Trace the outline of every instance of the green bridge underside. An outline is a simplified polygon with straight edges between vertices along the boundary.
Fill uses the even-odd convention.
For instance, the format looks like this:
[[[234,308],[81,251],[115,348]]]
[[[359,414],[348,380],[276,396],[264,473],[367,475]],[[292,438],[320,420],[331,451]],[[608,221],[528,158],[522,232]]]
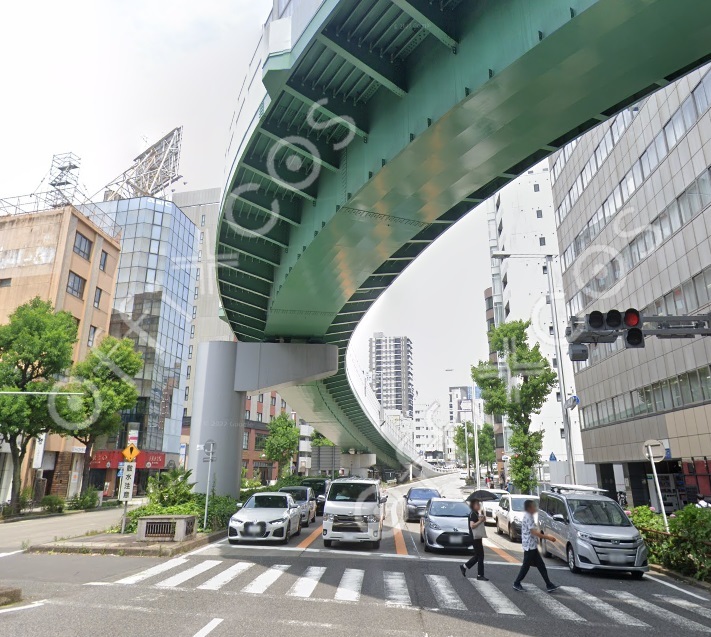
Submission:
[[[225,313],[238,339],[248,341],[287,339],[338,344],[340,372],[331,379],[283,391],[296,411],[339,445],[377,453],[381,463],[393,465],[401,459],[361,408],[344,374],[345,352],[354,329],[371,305],[417,256],[476,205],[537,162],[577,136],[709,59],[711,52],[711,2],[705,0],[467,0],[326,0],[291,51],[268,57],[262,78],[271,100],[228,179],[219,230],[218,277]],[[311,143],[278,143],[290,135],[304,138]],[[272,217],[272,228],[252,235]]]

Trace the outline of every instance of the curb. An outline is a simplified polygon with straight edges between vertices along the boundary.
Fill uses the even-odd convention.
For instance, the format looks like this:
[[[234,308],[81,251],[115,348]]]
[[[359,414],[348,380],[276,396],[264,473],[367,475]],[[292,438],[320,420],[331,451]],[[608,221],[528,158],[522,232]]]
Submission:
[[[659,565],[650,563],[649,566],[650,570],[681,582],[703,589],[708,592],[711,592],[711,583],[702,581],[683,575]]]
[[[62,517],[86,513],[93,513],[103,511],[112,510],[121,511],[121,507],[95,507],[97,508],[84,510],[66,510],[61,513],[39,514],[32,514],[16,516],[5,519],[0,519],[0,524],[9,524],[27,521],[40,520],[58,517]]]
[[[54,553],[128,556],[151,557],[171,557],[212,543],[225,537],[226,529],[205,534],[188,541],[175,544],[169,543],[145,546],[106,546],[102,547],[100,543],[94,542],[80,542],[68,543],[60,542],[31,546],[26,552],[47,554]]]
[[[21,601],[22,597],[21,593],[21,589],[17,588],[6,587],[0,586],[0,607],[3,606],[17,603]]]

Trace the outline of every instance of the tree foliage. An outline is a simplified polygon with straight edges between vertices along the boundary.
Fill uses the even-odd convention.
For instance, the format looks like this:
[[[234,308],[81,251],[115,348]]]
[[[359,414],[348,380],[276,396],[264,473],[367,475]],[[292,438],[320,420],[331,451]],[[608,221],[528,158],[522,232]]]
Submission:
[[[312,447],[331,447],[335,446],[333,442],[318,432],[314,431],[311,437],[311,443]]]
[[[283,413],[271,420],[268,426],[269,435],[266,440],[263,452],[267,459],[278,462],[280,477],[285,467],[289,466],[294,455],[298,451],[299,435],[299,429],[290,417]]]
[[[166,471],[162,471],[156,476],[148,478],[147,493],[149,503],[163,507],[171,507],[185,504],[191,501],[193,496],[192,489],[195,483],[190,481],[192,472],[183,468],[176,468]]]
[[[556,373],[552,370],[548,361],[542,354],[538,343],[532,346],[528,343],[527,330],[531,322],[511,321],[489,331],[490,350],[497,352],[506,365],[510,380],[500,374],[497,363],[482,361],[472,368],[472,378],[481,389],[485,413],[505,416],[511,429],[509,440],[512,453],[510,471],[514,484],[524,493],[531,493],[536,484],[534,468],[540,461],[543,438],[543,430],[532,430],[532,416],[539,413],[547,397],[558,382]]]
[[[480,465],[485,467],[490,471],[493,464],[496,460],[494,431],[493,426],[489,423],[484,423],[478,432],[479,458]],[[460,425],[455,428],[454,437],[454,442],[457,447],[463,456],[466,456],[466,444],[464,435],[465,425],[468,433],[468,444],[470,464],[475,463],[474,426],[468,422],[464,425]]]
[[[77,324],[69,312],[55,312],[51,303],[37,297],[20,306],[10,315],[8,324],[0,325],[0,390],[22,393],[0,395],[0,438],[8,444],[13,463],[13,479],[11,495],[11,508],[18,513],[21,484],[21,466],[31,441],[42,435],[55,431],[61,433],[64,419],[77,405],[73,397],[50,399],[45,395],[32,395],[28,392],[60,391],[54,380],[71,365],[73,348],[77,335]]]

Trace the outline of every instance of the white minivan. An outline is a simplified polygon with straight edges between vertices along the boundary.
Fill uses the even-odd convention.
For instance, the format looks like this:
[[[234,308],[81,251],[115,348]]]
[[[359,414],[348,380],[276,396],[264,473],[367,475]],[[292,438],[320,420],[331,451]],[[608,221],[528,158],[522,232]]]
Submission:
[[[360,478],[341,478],[331,482],[325,499],[322,533],[325,547],[330,547],[333,541],[356,543],[370,542],[374,549],[380,548],[384,515],[384,505],[388,497],[381,494],[380,481]]]

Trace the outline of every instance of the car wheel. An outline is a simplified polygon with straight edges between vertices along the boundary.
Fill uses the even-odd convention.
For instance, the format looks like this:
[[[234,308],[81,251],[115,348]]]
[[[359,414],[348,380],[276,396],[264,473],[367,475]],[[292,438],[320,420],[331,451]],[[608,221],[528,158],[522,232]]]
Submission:
[[[236,545],[238,544],[238,540],[229,538],[231,539],[227,540],[230,542],[228,543],[232,545]]]
[[[567,561],[569,569],[572,573],[576,574],[580,572],[580,569],[576,565],[575,555],[574,550],[572,546],[568,546],[567,551]]]
[[[498,535],[503,535],[503,532],[497,520],[496,523],[496,531]]]
[[[317,515],[317,514],[318,513],[314,512],[312,520],[313,523],[315,524],[317,520],[316,521]]]
[[[324,546],[325,548],[329,548],[332,547],[332,540],[324,540]]]
[[[541,548],[541,552],[544,557],[549,558],[551,557],[551,553],[548,549],[546,540],[541,540],[540,546]]]
[[[284,537],[281,542],[283,544],[287,544],[290,538],[291,532],[291,524],[289,523],[286,528]]]
[[[375,550],[379,550],[381,545],[381,540],[377,540],[372,542],[372,548]]]
[[[632,578],[636,580],[642,580],[644,576],[644,572],[640,571],[632,571],[631,574]]]
[[[297,536],[301,535],[302,527],[301,519],[299,517],[299,522],[297,528],[297,529],[294,535]]]
[[[308,515],[307,514],[307,518],[303,526],[305,527],[303,528],[308,528],[310,524],[310,519]]]
[[[514,539],[514,535],[513,534],[511,525],[509,524],[507,528],[507,534],[511,542],[512,541],[513,543]]]

